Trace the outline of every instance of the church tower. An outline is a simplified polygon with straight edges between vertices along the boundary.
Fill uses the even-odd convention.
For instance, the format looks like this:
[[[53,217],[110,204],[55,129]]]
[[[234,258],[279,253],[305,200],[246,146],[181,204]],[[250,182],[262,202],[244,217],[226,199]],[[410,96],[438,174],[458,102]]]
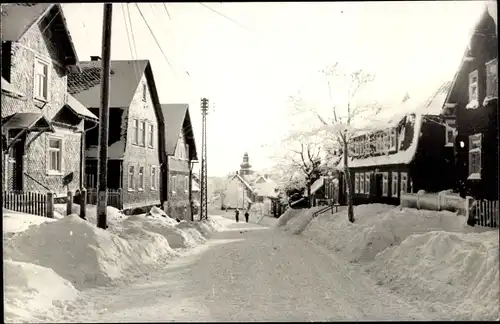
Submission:
[[[240,170],[239,174],[243,176],[245,175],[249,175],[252,173],[251,168],[249,161],[248,153],[245,152],[243,157],[243,161],[240,165]]]

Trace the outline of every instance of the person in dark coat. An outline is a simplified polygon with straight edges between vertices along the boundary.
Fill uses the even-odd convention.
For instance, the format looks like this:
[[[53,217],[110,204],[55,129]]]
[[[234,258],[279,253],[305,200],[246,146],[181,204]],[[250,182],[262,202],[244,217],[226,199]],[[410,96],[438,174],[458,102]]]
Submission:
[[[247,210],[244,215],[246,223],[248,223],[249,219],[249,214],[248,210]]]
[[[238,207],[235,211],[235,216],[236,222],[239,222],[239,211]]]

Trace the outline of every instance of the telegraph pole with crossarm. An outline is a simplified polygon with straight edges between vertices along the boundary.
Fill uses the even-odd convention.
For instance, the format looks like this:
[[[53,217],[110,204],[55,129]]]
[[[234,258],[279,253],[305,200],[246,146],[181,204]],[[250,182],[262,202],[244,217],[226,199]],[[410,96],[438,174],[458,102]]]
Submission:
[[[200,220],[208,219],[207,206],[207,153],[206,130],[206,117],[208,113],[209,104],[209,100],[206,98],[201,98],[202,127],[202,160],[200,181],[201,183],[201,197],[200,216]]]

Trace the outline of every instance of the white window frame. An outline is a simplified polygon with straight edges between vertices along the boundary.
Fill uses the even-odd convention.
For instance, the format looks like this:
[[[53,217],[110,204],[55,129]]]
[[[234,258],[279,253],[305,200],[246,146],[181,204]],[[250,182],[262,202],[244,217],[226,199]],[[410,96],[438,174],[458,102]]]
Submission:
[[[388,189],[388,172],[382,172],[382,196],[387,197],[388,197],[389,194]]]
[[[399,182],[399,176],[398,172],[391,172],[392,181],[391,185],[391,189],[392,197],[398,198]]]
[[[186,160],[189,160],[189,144],[185,143],[185,148]]]
[[[370,148],[370,137],[371,136],[367,135],[364,142],[364,148],[365,154],[370,154],[371,149]]]
[[[149,148],[153,148],[154,146],[154,124],[150,123],[149,125],[148,123],[148,146]]]
[[[142,101],[145,102],[147,101],[147,87],[146,83],[142,83]]]
[[[364,178],[364,173],[360,173],[359,176],[359,192],[360,194],[364,194],[365,192]]]
[[[481,154],[482,142],[482,133],[478,133],[470,136],[469,137],[468,166],[468,180],[481,180],[481,170],[482,158]],[[472,162],[473,156],[478,157],[478,167],[474,170],[472,166]],[[477,141],[477,145],[473,144]]]
[[[359,194],[359,173],[355,173],[354,180],[354,185],[356,195],[358,192]]]
[[[139,166],[138,169],[137,177],[138,177],[137,185],[138,187],[138,191],[144,191],[145,184],[144,186],[145,180],[145,167],[143,166]]]
[[[400,175],[401,180],[400,183],[400,191],[406,193],[408,193],[408,176],[407,172],[401,172]]]
[[[479,89],[478,82],[478,70],[473,71],[469,73],[468,91],[469,103],[466,108],[474,108],[474,104],[475,102],[476,104],[479,99],[478,94]],[[473,90],[475,87],[475,95],[473,94]],[[472,80],[475,78],[475,81]]]
[[[150,169],[150,189],[154,191],[155,190],[157,190],[158,178],[158,170],[157,166],[153,165],[152,165]]]
[[[136,180],[135,179],[135,165],[129,165],[128,168],[127,175],[128,175],[127,179],[128,191],[135,191]]]
[[[188,177],[186,174],[184,177],[184,192],[187,193],[188,193],[189,189],[189,186]]]
[[[498,96],[498,63],[497,58],[496,58],[486,63],[485,62],[486,72],[486,98],[490,99],[493,98],[497,98]],[[493,75],[494,73],[495,80],[492,80],[492,71],[494,71]],[[493,86],[494,88],[491,87]]]
[[[370,173],[368,172],[366,172],[364,176],[365,176],[365,194],[368,194],[369,195],[371,190],[370,177]]]
[[[41,101],[48,102],[50,98],[50,93],[49,89],[50,83],[50,68],[51,66],[49,62],[39,57],[35,57],[34,68],[34,73],[33,92],[34,98]],[[38,78],[39,74],[38,73],[37,68],[40,64],[46,67],[45,84],[45,97],[42,95],[40,95],[38,90],[39,86]]]
[[[397,150],[397,141],[396,130],[397,129],[393,128],[390,130],[389,139],[389,149],[390,151],[394,151]]]
[[[448,147],[452,147],[454,146],[455,138],[456,126],[456,122],[454,119],[450,119],[445,121],[445,146]]]
[[[176,175],[172,175],[171,178],[171,192],[173,196],[176,195],[177,183],[176,184],[177,179],[177,176]]]
[[[146,121],[139,121],[139,146],[141,146],[145,147],[146,143]]]
[[[382,136],[383,148],[383,150],[384,152],[388,152],[390,149],[390,141],[389,134],[386,132],[384,132]]]
[[[131,142],[135,145],[139,145],[139,121],[137,118],[133,118],[132,123],[133,123],[132,128],[133,131],[132,132],[133,142]]]
[[[47,165],[46,169],[47,171],[47,175],[62,175],[64,171],[64,140],[62,136],[52,135],[48,136],[47,137]],[[52,152],[59,152],[59,166],[60,170],[52,169]],[[50,147],[50,142],[53,140],[57,141],[60,143],[60,147],[58,149]]]

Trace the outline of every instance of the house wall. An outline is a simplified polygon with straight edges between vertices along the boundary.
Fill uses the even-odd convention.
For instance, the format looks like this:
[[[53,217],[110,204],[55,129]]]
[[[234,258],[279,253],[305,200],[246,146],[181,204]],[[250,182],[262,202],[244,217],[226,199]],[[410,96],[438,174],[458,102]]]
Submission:
[[[189,187],[184,187],[186,177],[189,182],[189,160],[180,158],[173,156],[168,156],[168,189],[167,214],[173,217],[176,217],[180,219],[190,220],[191,218],[189,198]],[[174,176],[176,177],[176,181],[174,183]]]
[[[123,163],[123,194],[124,208],[128,209],[160,204],[160,169],[158,139],[158,123],[149,86],[147,86],[147,92],[146,101],[142,101],[143,93],[143,84],[147,84],[145,75],[143,75],[134,95],[131,104],[125,113],[127,122],[127,127],[125,149],[125,153]],[[134,143],[133,123],[135,118],[146,123],[146,133],[144,146]],[[130,187],[128,180],[129,166],[134,166],[135,187]],[[154,127],[153,147],[148,147],[148,127],[151,123]],[[139,188],[139,167],[144,167],[144,188]],[[156,166],[156,183],[154,186],[151,181],[151,168]]]
[[[410,175],[413,180],[413,189],[415,193],[419,190],[424,190],[428,192],[437,192],[454,188],[454,171],[453,148],[445,146],[446,138],[446,129],[444,125],[424,119],[422,126],[416,154],[413,161],[411,162]]]
[[[19,41],[11,43],[11,50],[10,83],[26,96],[26,100],[13,99],[2,94],[2,103],[1,116],[5,117],[17,112],[42,112],[47,119],[51,120],[67,101],[67,72],[59,58],[54,44],[61,41],[53,37],[51,28],[45,29],[45,25],[34,24]],[[32,142],[25,152],[24,163],[24,170],[33,178],[45,186],[40,185],[29,177],[24,177],[24,190],[29,190],[45,192],[44,186],[57,194],[65,195],[67,190],[76,190],[79,186],[80,152],[81,135],[72,130],[61,127],[56,127],[56,134],[43,134]],[[49,66],[49,83],[48,87],[49,101],[45,103],[34,99],[34,73],[36,57],[45,61]],[[47,150],[48,136],[57,136],[63,138],[63,171],[59,174],[47,174],[47,166],[48,157]],[[72,174],[72,180],[66,188],[63,184],[63,178],[69,179]],[[30,142],[36,134],[32,133],[27,136],[26,144]],[[76,131],[83,131],[83,121],[77,127]]]
[[[247,198],[250,198],[248,194],[248,190],[247,190],[245,185],[236,177],[235,177],[229,181],[227,185],[226,194],[224,200],[224,205],[228,208],[235,208],[244,209],[246,206],[245,202]]]
[[[456,115],[458,135],[455,143],[456,163],[456,176],[461,196],[469,195],[479,198],[498,200],[498,194],[498,106],[498,100],[492,100],[488,106],[482,106],[486,93],[486,72],[485,63],[498,57],[498,46],[496,38],[491,36],[495,34],[496,27],[490,15],[485,15],[478,24],[477,29],[478,35],[471,37],[471,54],[475,59],[469,62],[465,62],[459,71],[448,102],[457,104]],[[481,158],[482,170],[480,180],[468,180],[469,153],[469,136],[478,133],[483,133]],[[478,69],[478,95],[479,107],[474,109],[466,109],[469,99],[469,73]],[[459,143],[463,142],[463,148]]]

